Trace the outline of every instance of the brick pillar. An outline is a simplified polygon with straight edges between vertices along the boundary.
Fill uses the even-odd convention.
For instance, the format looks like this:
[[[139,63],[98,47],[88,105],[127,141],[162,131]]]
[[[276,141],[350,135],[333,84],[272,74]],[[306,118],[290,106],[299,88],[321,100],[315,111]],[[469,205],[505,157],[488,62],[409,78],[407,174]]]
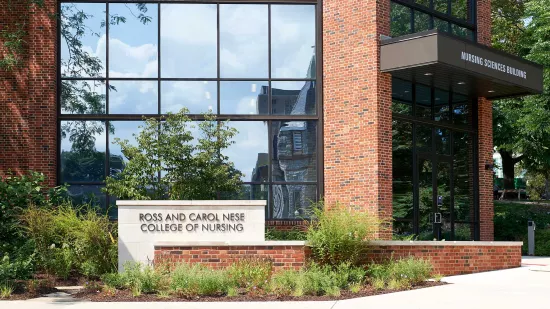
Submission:
[[[0,6],[0,14],[3,18],[0,24],[0,28],[8,27],[13,28],[17,24],[25,24],[24,30],[27,34],[24,39],[26,43],[21,66],[9,71],[0,70],[0,147],[0,177],[10,170],[20,174],[32,170],[44,173],[48,179],[48,185],[53,186],[56,182],[57,125],[56,120],[57,113],[56,92],[56,19],[52,17],[56,10],[56,0],[44,0],[44,8],[35,8],[31,14],[25,1],[16,1],[9,5]],[[2,49],[3,41],[0,37],[0,51],[4,56],[6,51]]]
[[[479,160],[478,164],[479,172],[479,197],[480,219],[480,240],[485,241],[492,241],[494,238],[494,226],[493,219],[494,215],[493,198],[493,173],[492,169],[486,170],[485,165],[493,163],[493,158],[492,107],[492,102],[484,98],[478,98],[478,142]],[[490,0],[477,0],[477,24],[478,30],[477,37],[478,43],[491,46],[491,4]]]
[[[372,0],[358,1],[352,0],[323,0],[323,82],[324,112],[324,178],[325,200],[328,206],[332,203],[338,202],[352,206],[358,211],[367,211],[382,219],[392,220],[392,181],[391,116],[391,76],[380,73],[379,54],[379,38],[381,34],[388,35],[390,26],[390,0]],[[382,239],[391,239],[391,228],[380,230],[377,236]]]

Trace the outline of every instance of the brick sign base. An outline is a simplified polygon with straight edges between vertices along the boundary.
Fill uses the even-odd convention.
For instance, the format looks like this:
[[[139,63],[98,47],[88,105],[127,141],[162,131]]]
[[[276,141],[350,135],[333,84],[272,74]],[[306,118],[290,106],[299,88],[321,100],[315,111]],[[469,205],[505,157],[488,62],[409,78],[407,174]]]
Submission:
[[[384,262],[391,258],[396,259],[412,256],[430,260],[434,269],[433,274],[452,275],[466,274],[518,267],[521,267],[521,242],[443,242],[421,241],[412,242],[406,241],[375,241],[370,243],[370,250],[365,259],[365,264],[372,262]],[[303,241],[266,241],[254,243],[212,243],[208,244],[190,243],[161,243],[155,244],[155,263],[167,263],[173,265],[180,263],[200,263],[213,268],[221,268],[229,266],[237,260],[247,257],[269,258],[273,260],[275,271],[285,269],[299,269],[305,265],[311,254],[310,248]]]

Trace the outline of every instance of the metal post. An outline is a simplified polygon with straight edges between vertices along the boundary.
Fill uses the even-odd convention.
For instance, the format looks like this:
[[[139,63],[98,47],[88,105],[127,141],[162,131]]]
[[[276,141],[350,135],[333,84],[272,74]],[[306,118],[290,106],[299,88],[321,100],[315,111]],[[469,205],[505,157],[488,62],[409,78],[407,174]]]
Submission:
[[[528,221],[528,254],[529,256],[533,256],[535,252],[535,232],[536,225],[534,221]]]

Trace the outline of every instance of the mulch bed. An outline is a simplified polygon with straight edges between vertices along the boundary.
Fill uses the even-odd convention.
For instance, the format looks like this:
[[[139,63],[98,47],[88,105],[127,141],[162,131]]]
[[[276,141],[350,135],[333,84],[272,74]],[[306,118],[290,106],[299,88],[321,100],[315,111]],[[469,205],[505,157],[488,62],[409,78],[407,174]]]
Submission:
[[[241,295],[233,297],[220,296],[208,297],[183,298],[173,296],[161,298],[154,294],[143,294],[137,297],[132,296],[131,292],[127,290],[117,290],[114,294],[110,294],[97,290],[84,290],[73,295],[74,297],[95,302],[232,302],[255,301],[323,301],[340,300],[392,293],[401,291],[419,289],[447,284],[443,282],[425,282],[409,289],[395,290],[377,290],[370,286],[366,286],[359,293],[353,293],[349,291],[342,291],[340,297],[322,296],[303,296],[299,297],[287,296],[265,295]]]
[[[0,300],[24,300],[41,297],[51,293],[61,292],[54,287],[69,286],[83,286],[89,283],[87,279],[76,277],[71,277],[67,279],[56,278],[53,276],[45,274],[36,274],[32,280],[20,280],[13,283],[14,287],[14,290],[12,294],[9,298],[5,299],[0,298]]]
[[[27,286],[23,283],[15,283],[15,288],[11,296],[7,299],[0,299],[3,300],[24,300],[41,297],[47,294],[58,292],[56,288],[48,286],[39,286],[32,290],[29,290]]]

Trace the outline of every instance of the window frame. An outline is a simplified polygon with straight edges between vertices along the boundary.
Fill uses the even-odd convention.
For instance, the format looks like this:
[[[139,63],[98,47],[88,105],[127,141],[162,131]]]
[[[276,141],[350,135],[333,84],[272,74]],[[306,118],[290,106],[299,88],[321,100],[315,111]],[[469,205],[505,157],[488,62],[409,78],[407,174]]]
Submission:
[[[161,81],[212,81],[217,83],[217,110],[215,114],[218,121],[261,121],[266,122],[268,133],[269,182],[243,182],[243,185],[268,185],[268,191],[266,213],[266,219],[281,221],[302,221],[297,218],[271,218],[272,185],[278,185],[307,184],[316,186],[316,199],[319,200],[323,195],[324,190],[323,159],[323,126],[322,65],[318,65],[322,61],[322,0],[265,0],[261,1],[233,0],[171,1],[167,0],[135,1],[113,0],[59,0],[57,4],[57,12],[61,12],[62,5],[67,3],[84,4],[105,4],[105,19],[109,14],[109,4],[131,4],[142,3],[158,5],[156,22],[158,27],[157,45],[157,77],[149,78],[117,78],[109,76],[109,23],[105,24],[106,41],[105,76],[93,78],[83,77],[63,77],[61,73],[61,50],[62,46],[61,27],[61,19],[57,21],[57,36],[56,59],[57,81],[57,157],[56,180],[59,185],[65,183],[75,186],[104,186],[106,181],[82,181],[62,182],[61,150],[62,136],[61,123],[68,121],[104,121],[105,135],[105,177],[110,175],[109,124],[113,121],[141,121],[143,117],[159,119],[167,114],[161,114]],[[217,13],[217,78],[161,78],[161,4],[215,4]],[[268,78],[251,77],[247,78],[222,78],[220,74],[220,6],[224,4],[262,4],[268,6]],[[271,5],[311,5],[315,7],[315,46],[313,50],[316,64],[315,73],[315,78],[272,78],[271,13]],[[273,147],[272,134],[272,125],[273,121],[316,121],[316,163],[317,169],[315,182],[287,182],[275,181],[272,176]],[[265,81],[269,84],[268,99],[268,115],[220,114],[220,84],[225,81]],[[157,114],[109,114],[109,81],[153,81],[157,83],[158,109]],[[64,80],[75,80],[100,81],[106,86],[105,114],[63,114],[61,110],[61,88]],[[298,82],[312,81],[316,83],[315,115],[277,115],[273,113],[271,83],[279,81]],[[200,114],[188,114],[192,121],[203,121],[205,117]],[[105,194],[106,206],[109,207],[115,197]]]

